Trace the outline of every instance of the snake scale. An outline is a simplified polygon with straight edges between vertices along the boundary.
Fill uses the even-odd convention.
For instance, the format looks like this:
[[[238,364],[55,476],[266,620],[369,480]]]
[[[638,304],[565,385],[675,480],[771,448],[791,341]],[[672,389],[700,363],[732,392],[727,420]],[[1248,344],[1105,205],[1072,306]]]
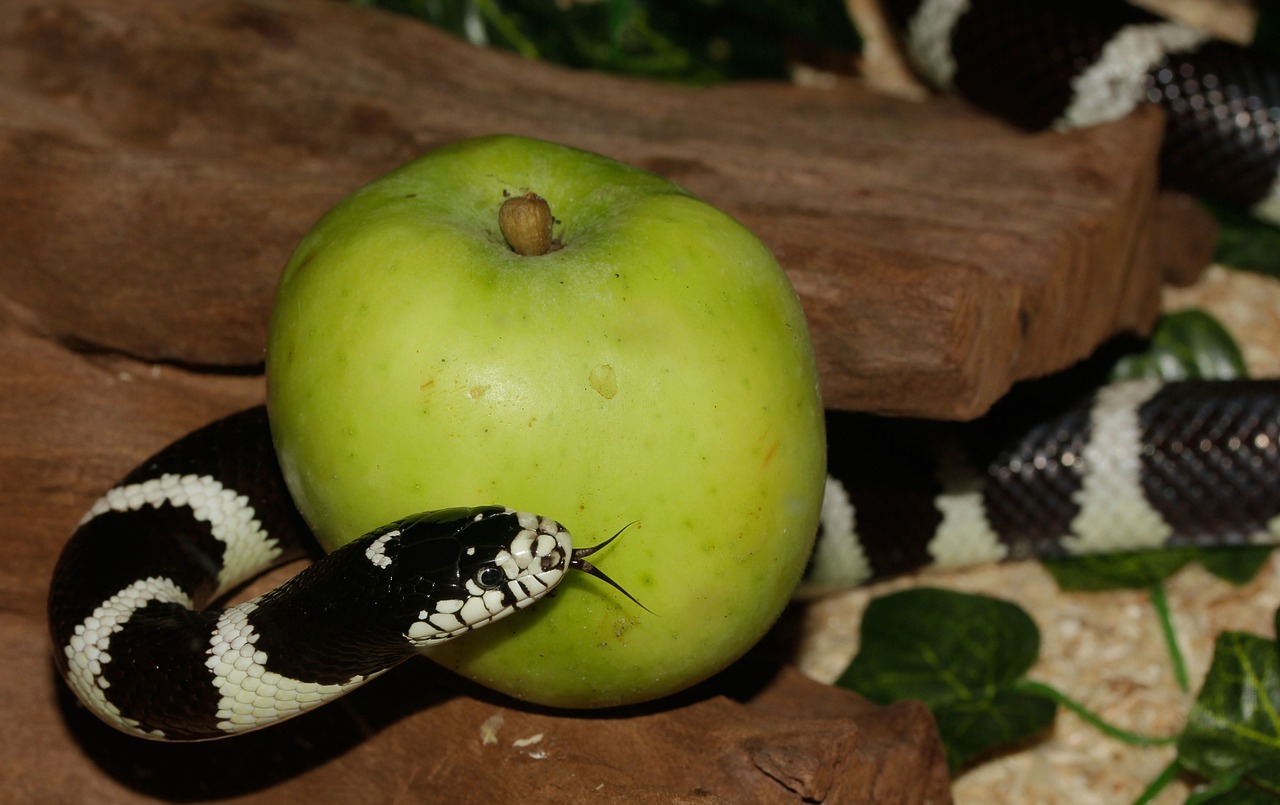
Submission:
[[[202,609],[264,569],[305,555],[309,534],[288,497],[272,447],[265,408],[254,408],[202,428],[144,462],[92,506],[65,547],[49,589],[49,623],[57,667],[81,701],[109,725],[133,735],[159,740],[207,740],[257,729],[307,711],[375,677],[427,644],[455,638],[543,599],[574,568],[613,584],[585,559],[602,545],[576,549],[568,532],[551,518],[495,506],[426,512],[389,524],[317,561],[282,586],[254,600],[223,609]],[[1270,544],[1280,539],[1280,381],[1180,382],[1133,381],[1111,384],[1030,422],[1004,404],[981,421],[927,440],[905,425],[835,412],[828,417],[830,464],[820,529],[805,589],[818,592],[920,567],[1181,545]],[[1163,176],[1172,185],[1280,219],[1280,71],[1257,55],[1121,2],[1017,2],[1013,0],[890,0],[886,5],[922,75],[1023,126],[1069,128],[1119,117],[1141,102],[1157,102],[1168,112]]]

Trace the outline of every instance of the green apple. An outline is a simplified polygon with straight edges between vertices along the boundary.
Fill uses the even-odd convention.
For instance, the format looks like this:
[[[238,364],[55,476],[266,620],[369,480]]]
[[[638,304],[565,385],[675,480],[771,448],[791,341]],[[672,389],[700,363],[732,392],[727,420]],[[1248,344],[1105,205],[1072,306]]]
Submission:
[[[804,569],[816,529],[825,468],[823,414],[811,344],[797,296],[768,250],[743,225],[663,178],[584,151],[521,137],[495,135],[442,147],[359,190],[330,211],[301,242],[282,274],[274,304],[267,355],[270,419],[286,480],[303,514],[328,550],[409,513],[445,507],[499,504],[552,517],[571,530],[577,546],[591,545],[634,525],[591,560],[652,611],[646,611],[597,579],[572,572],[551,600],[429,652],[432,658],[472,679],[522,699],[551,706],[600,707],[653,699],[695,683],[728,665],[757,641],[780,613]],[[537,194],[554,216],[518,254],[498,224],[505,201]]]

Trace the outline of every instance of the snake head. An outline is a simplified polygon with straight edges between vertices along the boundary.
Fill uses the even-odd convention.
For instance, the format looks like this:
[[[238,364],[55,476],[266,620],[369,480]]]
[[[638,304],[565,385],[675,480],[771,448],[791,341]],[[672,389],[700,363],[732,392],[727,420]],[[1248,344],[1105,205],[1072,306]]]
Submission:
[[[563,578],[570,566],[572,543],[569,533],[552,519],[500,507],[434,511],[400,523],[400,547],[395,561],[426,570],[423,580],[430,583],[430,593],[405,632],[407,639],[420,647],[442,642],[493,622],[526,607],[548,594]]]
[[[400,583],[416,585],[430,594],[409,596],[406,600],[417,601],[404,634],[415,646],[424,647],[439,643],[498,620],[530,605],[549,594],[573,568],[608,583],[642,608],[646,608],[617,583],[585,559],[613,542],[627,527],[598,545],[573,550],[571,536],[555,519],[493,506],[468,509],[451,509],[421,514],[388,527],[366,550],[385,550],[389,565],[393,548],[395,565],[415,577]],[[398,542],[380,547],[379,539],[388,540],[394,536]],[[383,558],[368,555],[375,564]]]

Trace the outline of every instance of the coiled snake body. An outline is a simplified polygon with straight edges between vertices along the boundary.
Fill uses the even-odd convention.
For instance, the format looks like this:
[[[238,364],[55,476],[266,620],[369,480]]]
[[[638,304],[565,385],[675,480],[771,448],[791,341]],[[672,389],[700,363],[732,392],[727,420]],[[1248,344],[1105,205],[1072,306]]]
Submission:
[[[146,461],[94,504],[70,540],[54,572],[48,617],[58,667],[82,702],[113,727],[150,739],[196,740],[230,736],[296,715],[362,684],[429,643],[450,639],[539,601],[574,567],[606,579],[584,559],[596,548],[574,549],[569,533],[553,520],[496,506],[422,513],[383,527],[318,561],[285,585],[255,600],[221,610],[199,609],[269,566],[304,555],[305,528],[289,500],[271,444],[265,411],[259,407],[207,426]],[[1192,544],[1263,544],[1280,540],[1280,381],[1158,383],[1142,381],[1114,384],[1042,421],[1009,427],[1009,410],[997,411],[939,452],[892,426],[834,413],[829,421],[831,473],[807,589],[820,590],[927,565]],[[928,0],[888,3],[927,74],[1028,125],[1097,123],[1096,108],[1118,115],[1147,98],[1169,109],[1168,173],[1175,183],[1280,217],[1274,180],[1280,161],[1280,73],[1233,46],[1217,44],[1120,3],[1025,3],[1008,0]],[[1085,5],[1095,22],[1076,23]]]
[[[49,620],[58,668],[81,700],[110,725],[138,736],[168,740],[202,740],[253,730],[306,711],[356,687],[425,647],[464,634],[530,605],[551,592],[571,567],[604,577],[584,559],[599,547],[574,549],[569,533],[552,519],[495,506],[427,512],[384,526],[324,557],[280,587],[256,599],[219,611],[199,608],[275,564],[305,556],[308,533],[290,500],[272,447],[265,409],[260,407],[224,419],[183,438],[133,471],[91,507],[62,553],[51,584]]]

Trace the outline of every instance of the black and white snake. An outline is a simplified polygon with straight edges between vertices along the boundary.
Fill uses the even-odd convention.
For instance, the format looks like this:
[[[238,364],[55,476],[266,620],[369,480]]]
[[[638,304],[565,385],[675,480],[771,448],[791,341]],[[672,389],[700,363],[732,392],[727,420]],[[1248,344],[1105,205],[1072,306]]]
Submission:
[[[497,506],[438,510],[414,515],[377,529],[316,561],[288,582],[260,597],[222,610],[202,610],[205,605],[272,566],[307,555],[309,532],[291,503],[273,448],[265,408],[257,407],[205,426],[145,461],[93,505],[64,549],[50,585],[49,620],[58,668],[82,702],[109,724],[128,733],[160,740],[205,740],[246,732],[297,715],[355,688],[426,647],[449,640],[521,610],[549,594],[571,568],[581,570],[617,586],[585,559],[608,543],[575,550],[570,534],[554,520]]]
[[[1025,129],[1071,129],[1119,119],[1144,102],[1160,105],[1167,118],[1161,154],[1162,179],[1169,187],[1250,210],[1260,218],[1280,223],[1280,67],[1264,53],[1224,41],[1121,0],[884,0],[883,7],[901,33],[908,57],[921,76],[938,89],[956,92],[980,107]]]
[[[50,586],[49,619],[57,666],[82,702],[111,726],[133,734],[163,740],[201,740],[238,734],[302,713],[361,684],[431,643],[453,638],[543,599],[572,568],[608,579],[584,560],[595,548],[575,549],[568,533],[554,520],[499,507],[445,510],[406,517],[320,559],[293,580],[257,599],[222,610],[199,610],[265,568],[303,555],[306,530],[288,498],[273,451],[264,408],[255,408],[203,428],[148,460],[94,504],[65,548]],[[821,526],[806,589],[817,592],[919,567],[1189,544],[1259,544],[1280,541],[1280,381],[1182,382],[1132,381],[1110,385],[1049,417],[1027,424],[1009,404],[942,441],[919,441],[905,426],[836,412],[828,420],[831,461]],[[1012,0],[928,0],[889,3],[925,73],[1024,125],[1080,125],[1122,114],[1144,98],[1159,101],[1170,111],[1166,177],[1181,186],[1279,216],[1275,176],[1280,159],[1280,73],[1243,52],[1119,3],[1023,3]]]

